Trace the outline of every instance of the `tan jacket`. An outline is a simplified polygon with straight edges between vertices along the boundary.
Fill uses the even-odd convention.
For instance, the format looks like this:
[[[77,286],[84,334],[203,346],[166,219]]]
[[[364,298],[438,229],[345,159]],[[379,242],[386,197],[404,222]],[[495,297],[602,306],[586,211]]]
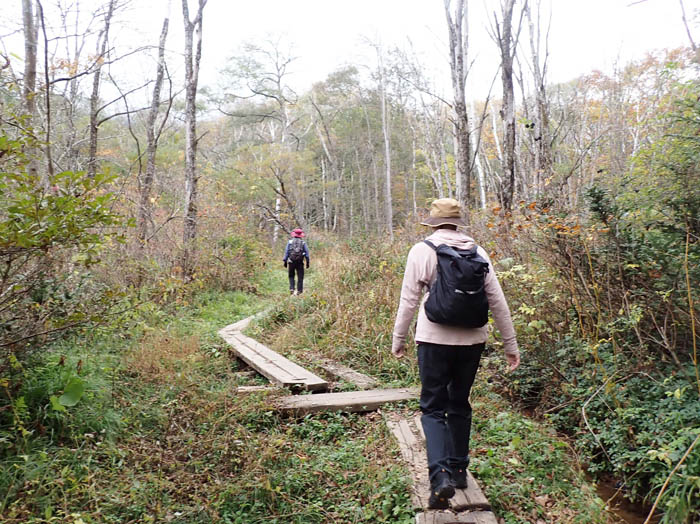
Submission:
[[[433,323],[427,317],[424,310],[424,304],[429,294],[429,288],[436,275],[437,256],[434,250],[422,241],[412,247],[408,255],[401,293],[400,301],[393,332],[393,349],[404,344],[409,327],[417,308],[418,314],[415,337],[416,342],[423,342],[448,345],[470,345],[486,342],[488,335],[487,326],[479,328],[465,328]],[[512,322],[509,308],[487,253],[480,246],[477,252],[489,262],[489,270],[485,282],[485,288],[491,313],[503,340],[505,352],[509,354],[519,354],[515,332]],[[474,246],[474,239],[458,231],[447,229],[438,229],[428,239],[436,246],[444,244],[461,249],[468,249]]]

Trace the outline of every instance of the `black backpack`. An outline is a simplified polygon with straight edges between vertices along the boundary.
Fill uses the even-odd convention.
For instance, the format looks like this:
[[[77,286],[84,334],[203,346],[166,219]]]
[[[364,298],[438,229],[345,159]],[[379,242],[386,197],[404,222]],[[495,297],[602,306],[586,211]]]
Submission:
[[[293,262],[298,262],[302,260],[304,256],[304,241],[300,238],[293,238],[291,242],[289,249],[289,260]]]
[[[437,276],[430,289],[429,296],[425,304],[425,311],[429,320],[436,323],[469,328],[476,328],[484,326],[488,321],[488,301],[485,290],[485,279],[489,269],[488,262],[477,253],[477,245],[468,250],[460,250],[442,243],[437,247],[427,240],[423,241],[437,252]]]

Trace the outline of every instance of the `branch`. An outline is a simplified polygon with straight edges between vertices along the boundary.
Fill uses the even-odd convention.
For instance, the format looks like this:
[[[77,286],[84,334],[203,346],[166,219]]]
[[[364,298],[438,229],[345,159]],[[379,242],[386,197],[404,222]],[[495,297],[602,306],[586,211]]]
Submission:
[[[126,96],[147,86],[153,81],[151,79],[145,84],[124,93],[119,89],[110,72],[109,76],[115,86],[120,93],[120,96],[113,100],[103,105],[96,110],[96,114],[100,113],[104,109],[110,105],[122,99],[126,102]]]
[[[50,85],[60,82],[67,82],[81,77],[87,75],[94,73],[94,66],[99,62],[100,56],[93,61],[93,62],[88,69],[84,71],[68,77],[62,77],[54,79],[49,82]],[[123,55],[112,60],[107,61],[102,63],[101,66],[108,65],[118,62],[118,61],[131,55],[148,49],[153,48],[153,46],[143,46]]]
[[[682,18],[689,40],[690,40],[693,51],[697,52],[697,47],[693,39],[687,22],[685,10],[683,2],[683,0],[679,0],[680,5],[682,13]]]
[[[126,115],[130,115],[136,113],[149,109],[151,107],[147,106],[138,109],[132,110],[123,111],[115,113],[100,120],[97,124],[98,127],[105,122],[109,120],[118,116]]]
[[[700,439],[700,432],[693,442],[671,472],[665,481],[651,509],[649,514],[643,524],[649,524],[661,498],[667,487],[671,479],[676,472],[684,462],[688,456]]]

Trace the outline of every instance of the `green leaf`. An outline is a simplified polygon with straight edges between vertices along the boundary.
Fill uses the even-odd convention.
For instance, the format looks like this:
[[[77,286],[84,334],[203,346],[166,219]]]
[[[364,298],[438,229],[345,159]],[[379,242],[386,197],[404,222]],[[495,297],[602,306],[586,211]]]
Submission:
[[[69,407],[75,406],[80,400],[85,390],[85,384],[80,378],[72,378],[66,387],[63,394],[58,400],[61,405]]]
[[[60,403],[58,399],[55,395],[51,395],[50,398],[51,405],[53,410],[56,411],[61,411],[65,412],[66,408]]]

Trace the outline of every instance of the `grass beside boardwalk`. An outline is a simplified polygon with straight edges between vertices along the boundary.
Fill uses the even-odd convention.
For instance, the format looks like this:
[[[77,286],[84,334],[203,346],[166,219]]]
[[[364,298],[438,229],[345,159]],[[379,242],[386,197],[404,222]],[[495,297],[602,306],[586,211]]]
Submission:
[[[396,448],[379,417],[331,414],[297,420],[280,418],[270,407],[270,395],[232,396],[235,385],[260,381],[235,374],[239,366],[215,331],[266,306],[265,300],[239,293],[201,293],[185,308],[162,315],[150,314],[151,323],[136,323],[128,334],[110,333],[85,334],[55,345],[50,351],[17,373],[23,373],[22,389],[16,393],[24,399],[27,420],[38,418],[40,425],[19,427],[2,435],[0,521],[8,523],[69,522],[73,523],[176,522],[287,523],[412,522],[405,471],[395,461]],[[63,412],[53,412],[48,396],[56,394],[76,375],[87,387],[79,403]],[[278,292],[272,279],[269,294],[273,300],[286,300],[286,285]]]

